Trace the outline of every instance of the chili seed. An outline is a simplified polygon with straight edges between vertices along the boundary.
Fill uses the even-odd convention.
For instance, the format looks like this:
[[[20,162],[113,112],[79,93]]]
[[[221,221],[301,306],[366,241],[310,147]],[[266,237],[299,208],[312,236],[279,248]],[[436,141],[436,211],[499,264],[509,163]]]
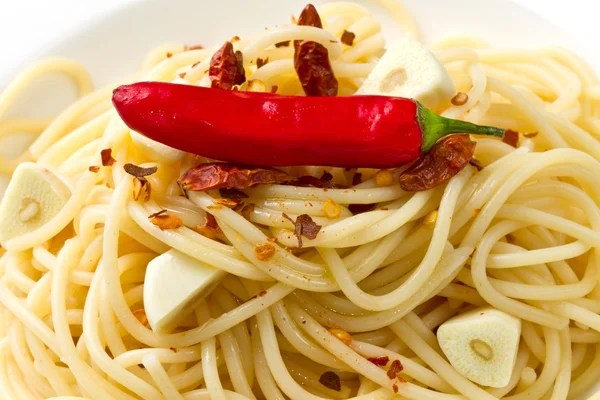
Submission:
[[[345,344],[349,346],[352,342],[352,336],[347,332],[343,330],[335,328],[333,328],[328,331],[332,334],[339,340],[343,342]]]
[[[438,215],[438,211],[436,210],[435,210],[431,212],[424,218],[423,223],[425,225],[429,225],[434,224],[437,220]]]
[[[133,311],[134,316],[137,318],[140,323],[146,326],[148,325],[148,320],[144,309],[143,308],[141,309],[137,309]]]
[[[162,214],[152,218],[151,221],[154,225],[158,226],[161,230],[166,230],[175,229],[179,228],[183,226],[183,222],[179,216],[168,214]]]
[[[465,105],[469,98],[467,94],[463,92],[459,92],[451,99],[451,103],[456,106],[460,106]]]
[[[264,262],[268,261],[273,258],[276,252],[276,247],[272,244],[267,242],[261,245],[256,245],[254,249],[254,254],[257,259]]]
[[[377,186],[380,187],[391,186],[394,182],[394,176],[392,172],[388,170],[379,170],[375,176],[375,181]]]
[[[341,213],[341,207],[331,199],[328,199],[325,203],[323,207],[323,211],[325,215],[328,219],[335,219],[339,217]]]

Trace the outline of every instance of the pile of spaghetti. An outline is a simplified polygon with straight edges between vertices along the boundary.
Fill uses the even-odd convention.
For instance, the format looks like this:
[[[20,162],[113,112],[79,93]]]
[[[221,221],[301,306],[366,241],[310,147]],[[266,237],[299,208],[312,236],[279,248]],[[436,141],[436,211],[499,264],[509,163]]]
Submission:
[[[567,399],[585,394],[600,378],[600,292],[597,248],[600,244],[600,142],[600,83],[587,65],[575,55],[556,47],[533,50],[494,49],[473,38],[454,38],[430,46],[467,100],[443,110],[443,116],[524,132],[512,142],[478,137],[475,157],[482,165],[468,166],[442,186],[415,193],[404,192],[396,180],[383,186],[376,183],[377,170],[311,167],[283,168],[288,175],[321,177],[327,171],[334,186],[326,189],[275,184],[259,185],[245,191],[244,203],[253,206],[240,211],[219,203],[219,192],[191,192],[186,198],[177,182],[182,174],[203,160],[191,154],[158,153],[137,141],[111,105],[112,87],[92,92],[89,76],[77,63],[61,59],[45,60],[22,72],[0,95],[0,113],[35,77],[58,70],[72,76],[83,96],[47,125],[36,120],[2,121],[3,135],[24,131],[41,134],[18,161],[1,159],[2,171],[11,172],[20,161],[32,161],[54,172],[71,186],[70,200],[50,222],[35,230],[4,242],[0,262],[0,390],[6,399],[252,399],[387,398],[432,399]],[[364,8],[348,3],[330,3],[318,9],[325,29],[312,29],[292,24],[266,30],[253,37],[231,39],[234,49],[243,52],[246,77],[282,94],[304,93],[293,66],[293,40],[312,40],[326,45],[339,86],[338,95],[353,95],[385,51],[379,22]],[[464,378],[445,358],[434,335],[437,327],[454,316],[487,304],[522,320],[522,335],[510,384],[501,388],[483,388]],[[145,270],[150,261],[171,248],[227,273],[216,289],[169,333],[154,333],[145,320],[143,299]],[[210,87],[209,63],[217,48],[180,46],[165,46],[151,52],[136,79]],[[324,229],[297,249],[293,220],[304,213]],[[162,210],[178,217],[183,226],[162,227],[147,218]],[[124,164],[158,169],[138,182],[138,194]],[[416,28],[400,7],[390,9],[401,20],[408,36],[417,37]],[[272,242],[276,257],[257,258],[254,248]],[[344,32],[353,32],[352,45],[341,43]],[[354,206],[368,204],[373,208],[357,213]],[[332,205],[339,207],[332,217],[326,207]]]

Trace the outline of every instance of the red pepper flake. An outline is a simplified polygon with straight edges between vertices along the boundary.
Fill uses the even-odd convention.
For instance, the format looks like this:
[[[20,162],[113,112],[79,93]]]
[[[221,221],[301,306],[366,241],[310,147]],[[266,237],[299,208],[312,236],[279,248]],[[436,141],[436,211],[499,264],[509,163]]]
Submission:
[[[316,224],[308,214],[303,214],[298,216],[295,221],[288,216],[287,214],[283,213],[282,216],[287,219],[293,223],[295,227],[294,231],[294,235],[298,238],[298,247],[302,249],[302,236],[306,237],[307,239],[314,240],[323,226]]]
[[[235,200],[239,200],[250,197],[247,194],[237,189],[229,188],[219,188],[219,193],[223,198]]]
[[[101,155],[102,165],[106,167],[107,166],[112,166],[116,161],[112,156],[112,149],[108,148],[109,149],[104,149],[101,151]]]
[[[242,190],[258,184],[270,184],[283,183],[291,180],[291,177],[286,173],[280,170],[272,168],[262,168],[243,166],[227,163],[204,163],[188,170],[179,178],[178,182],[184,190],[202,191],[225,188]]]
[[[475,149],[476,143],[470,140],[469,135],[461,135],[459,134],[446,137],[435,144],[430,151],[421,156],[406,170],[400,175],[399,180],[401,188],[406,191],[412,192],[428,190],[438,186],[442,184],[460,172],[472,159]]]
[[[342,33],[340,41],[344,44],[350,46],[352,46],[355,38],[356,36],[354,33],[346,30],[344,30],[343,35]]]
[[[100,168],[99,166],[91,166],[87,169],[91,172],[95,173],[99,172]]]
[[[173,347],[169,347],[171,348],[169,349],[175,353],[177,353],[178,352],[177,348]]]
[[[368,361],[378,366],[386,366],[389,361],[389,357],[387,356],[381,356],[379,357],[372,357],[368,358]]]
[[[135,177],[143,177],[151,175],[157,172],[158,168],[156,167],[151,167],[147,168],[141,167],[130,163],[126,163],[123,167],[126,172],[131,175]]]
[[[341,381],[339,376],[335,373],[331,371],[326,371],[328,372],[325,372],[320,376],[319,381],[322,385],[332,390],[337,391],[341,391]]]
[[[267,291],[261,291],[258,296],[261,297],[265,296],[267,293]]]
[[[268,57],[264,59],[263,59],[259,57],[256,61],[257,69],[259,69],[265,65],[269,62],[269,58]]]
[[[270,92],[274,94],[277,93],[278,89],[279,89],[278,85],[273,85],[271,88]]]
[[[400,373],[403,369],[403,367],[400,361],[396,359],[391,363],[390,367],[387,372],[387,375],[390,380],[392,380],[396,378],[398,373]]]
[[[213,55],[210,62],[209,75],[212,88],[232,89],[233,85],[239,85],[245,82],[246,78],[243,66],[243,57],[241,51],[234,52],[232,43],[228,41]]]
[[[230,41],[232,43],[236,43],[234,42],[240,41],[240,37],[236,35],[232,37]]]
[[[503,142],[511,146],[516,148],[518,144],[519,140],[519,133],[515,131],[511,130],[505,130],[505,135],[503,139]]]
[[[184,79],[186,75],[186,72],[183,72],[179,74],[179,77],[182,79]]]
[[[291,41],[289,39],[288,41],[284,41],[276,43],[275,42],[275,46],[276,48],[285,47],[289,46]]]
[[[526,138],[533,138],[537,136],[538,134],[537,130],[536,132],[526,133],[522,135]]]
[[[473,157],[469,162],[469,164],[476,168],[479,171],[483,170],[484,167],[482,163],[477,159]]]
[[[171,58],[173,55],[173,53],[169,52],[166,53],[166,58]]]
[[[393,383],[392,388],[394,392],[394,393],[398,393],[398,387],[395,383],[394,385]]]
[[[205,49],[205,47],[201,45],[197,44],[198,45],[186,46],[185,49],[187,51],[196,50],[200,50]]]

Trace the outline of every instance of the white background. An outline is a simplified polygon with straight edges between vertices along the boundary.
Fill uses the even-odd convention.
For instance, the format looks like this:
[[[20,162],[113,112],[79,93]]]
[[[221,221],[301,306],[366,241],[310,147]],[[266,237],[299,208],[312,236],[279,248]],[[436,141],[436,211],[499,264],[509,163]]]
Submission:
[[[141,0],[0,0],[0,77],[12,70],[31,54],[60,37],[65,32],[82,25],[94,18],[126,4]],[[597,11],[600,7],[595,0],[513,0],[535,11],[584,42],[597,41],[600,37],[600,24]],[[600,44],[589,44],[587,48],[600,48]],[[510,29],[510,21],[507,21],[507,29]]]

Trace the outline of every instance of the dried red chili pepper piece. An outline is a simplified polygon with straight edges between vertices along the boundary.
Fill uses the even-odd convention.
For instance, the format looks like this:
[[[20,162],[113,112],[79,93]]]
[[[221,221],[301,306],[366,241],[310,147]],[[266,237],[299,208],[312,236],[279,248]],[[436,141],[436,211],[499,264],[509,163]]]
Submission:
[[[473,156],[476,144],[470,139],[468,135],[452,135],[441,140],[434,145],[429,152],[421,156],[417,161],[401,174],[399,179],[401,188],[406,191],[414,192],[427,190],[435,187],[445,182],[460,172],[471,160]]]
[[[203,163],[186,171],[178,180],[179,185],[185,190],[198,191],[202,191],[225,188],[242,190],[258,184],[269,183],[269,184],[286,182],[292,179],[287,173],[273,168],[263,168],[246,166],[227,163]]]
[[[294,234],[298,240],[298,247],[301,248],[303,244],[302,243],[302,236],[312,240],[316,238],[322,226],[315,223],[309,215],[303,214],[298,216],[295,221],[286,214],[282,213],[283,217],[287,219],[293,223],[295,227]]]
[[[503,139],[503,142],[511,146],[516,148],[518,144],[519,140],[519,133],[515,131],[511,130],[505,130],[505,135]]]
[[[307,96],[336,96],[338,89],[338,82],[334,75],[333,70],[328,55],[328,50],[322,45],[316,42],[295,40],[294,43],[295,50],[294,57],[294,66],[304,91]],[[312,4],[308,4],[303,10],[298,19],[298,25],[318,27],[322,29],[322,23],[319,15],[316,9]]]
[[[243,57],[241,51],[234,52],[233,45],[228,40],[211,58],[209,70],[209,76],[212,88],[232,89],[233,85],[239,85],[245,82],[245,72],[243,66]]]
[[[214,189],[227,190],[226,196],[230,195],[234,197],[244,198],[245,193],[238,191],[263,183],[282,183],[292,179],[287,173],[274,168],[262,167],[254,167],[225,163],[204,163],[188,170],[179,178],[178,182],[184,190],[199,191],[213,190]]]
[[[389,361],[389,357],[387,356],[381,356],[379,357],[372,357],[368,358],[368,361],[378,366],[386,366]]]
[[[294,55],[294,65],[304,91],[307,96],[323,97],[326,96],[336,96],[338,92],[338,82],[333,72],[329,59],[327,49],[322,45],[318,43],[310,41],[302,41]]]

